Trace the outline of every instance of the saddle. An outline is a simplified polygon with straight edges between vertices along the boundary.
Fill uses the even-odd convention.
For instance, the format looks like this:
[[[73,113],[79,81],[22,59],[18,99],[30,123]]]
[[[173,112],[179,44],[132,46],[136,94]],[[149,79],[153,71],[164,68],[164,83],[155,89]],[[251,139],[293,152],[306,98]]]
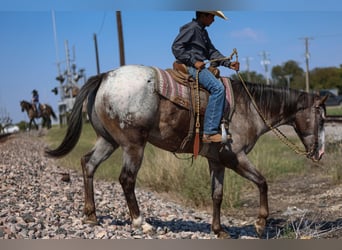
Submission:
[[[43,112],[44,110],[45,112],[46,106],[47,105],[40,103],[39,102],[40,114],[36,114],[41,116]],[[37,113],[36,107],[35,104],[31,104],[33,111]]]
[[[181,150],[191,141],[194,136],[195,126],[195,115],[196,96],[199,92],[199,99],[200,104],[199,113],[203,117],[207,106],[210,93],[199,84],[199,91],[196,88],[196,81],[192,76],[188,74],[187,67],[183,64],[175,62],[173,65],[173,69],[169,69],[163,70],[156,67],[151,67],[156,71],[158,79],[157,79],[155,88],[158,93],[165,98],[178,105],[189,110],[190,116],[190,123],[187,137],[183,141],[181,145]],[[230,79],[226,77],[220,77],[220,73],[218,69],[214,67],[209,67],[209,70],[219,79],[220,79],[226,90],[226,100],[223,120],[226,120],[226,125],[228,128],[228,123],[231,119],[234,109],[234,98]]]

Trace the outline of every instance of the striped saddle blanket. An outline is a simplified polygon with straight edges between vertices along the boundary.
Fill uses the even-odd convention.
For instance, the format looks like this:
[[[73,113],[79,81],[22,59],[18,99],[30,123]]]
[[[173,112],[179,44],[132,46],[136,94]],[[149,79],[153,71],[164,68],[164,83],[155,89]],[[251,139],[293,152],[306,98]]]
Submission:
[[[172,69],[163,70],[156,67],[153,67],[157,74],[156,91],[162,96],[176,104],[181,106],[187,109],[190,109],[192,104],[191,98],[190,87],[183,84],[177,82],[168,71],[174,70]],[[234,98],[231,84],[230,79],[226,77],[222,77],[221,80],[225,87],[226,91],[226,97],[225,114],[233,112],[234,102]],[[209,93],[206,89],[200,88],[200,114],[204,115],[207,104],[208,103]],[[232,116],[230,113],[228,117]]]

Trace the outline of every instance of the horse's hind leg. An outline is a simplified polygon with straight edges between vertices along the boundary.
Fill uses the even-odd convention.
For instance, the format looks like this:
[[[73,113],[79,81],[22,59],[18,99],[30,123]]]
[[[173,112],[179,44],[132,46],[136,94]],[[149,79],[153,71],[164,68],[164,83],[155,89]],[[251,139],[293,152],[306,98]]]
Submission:
[[[50,117],[47,117],[45,120],[46,125],[47,129],[51,129],[51,121]]]
[[[40,129],[39,128],[37,124],[33,118],[34,127],[35,125],[36,130]]]
[[[224,179],[225,167],[220,164],[217,163],[209,160],[208,163],[209,163],[209,167],[211,180],[211,193],[213,204],[213,213],[212,224],[211,226],[213,231],[218,237],[219,238],[230,238],[229,234],[222,229],[220,216],[221,212],[221,205],[223,197],[223,185]]]
[[[85,223],[97,224],[97,221],[94,197],[93,178],[95,172],[98,166],[110,156],[114,151],[114,150],[118,148],[118,145],[114,145],[110,143],[103,138],[102,137],[98,137],[95,145],[92,150],[82,157],[81,160],[82,169],[83,173],[84,187],[85,202],[84,207]]]
[[[136,178],[139,170],[142,163],[144,151],[145,143],[141,144],[132,143],[128,146],[123,148],[123,167],[119,179],[121,185],[123,189],[133,226],[139,228],[137,227],[143,226],[143,230],[149,231],[153,228],[144,221],[141,216],[135,193]]]

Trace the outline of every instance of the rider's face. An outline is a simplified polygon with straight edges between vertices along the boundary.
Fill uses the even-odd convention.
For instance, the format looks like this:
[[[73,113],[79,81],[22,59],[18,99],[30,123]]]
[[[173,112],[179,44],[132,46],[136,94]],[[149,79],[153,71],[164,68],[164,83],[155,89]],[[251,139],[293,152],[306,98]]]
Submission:
[[[205,26],[210,26],[214,21],[214,15],[210,14],[206,15],[203,15],[202,22]]]

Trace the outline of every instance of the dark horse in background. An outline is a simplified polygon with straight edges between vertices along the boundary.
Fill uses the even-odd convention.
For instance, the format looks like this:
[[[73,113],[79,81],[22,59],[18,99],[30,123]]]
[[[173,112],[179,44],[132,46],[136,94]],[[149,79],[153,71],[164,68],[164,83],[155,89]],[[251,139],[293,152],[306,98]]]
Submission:
[[[97,223],[97,219],[94,198],[93,176],[99,165],[109,157],[117,148],[121,147],[123,152],[123,164],[119,180],[126,199],[133,226],[137,227],[150,226],[142,218],[136,198],[135,189],[137,175],[142,162],[146,143],[150,143],[160,148],[171,152],[184,153],[193,153],[193,141],[181,149],[180,145],[188,133],[190,121],[189,111],[160,96],[156,91],[155,86],[158,80],[155,70],[150,67],[134,65],[127,65],[106,73],[90,78],[77,95],[74,107],[71,114],[69,126],[64,139],[56,149],[47,149],[46,153],[53,157],[62,157],[71,152],[79,139],[82,128],[82,107],[84,100],[88,100],[87,111],[92,125],[97,134],[97,140],[92,150],[83,156],[81,160],[84,181],[85,201],[84,209],[85,221],[91,223]],[[247,155],[256,143],[259,137],[270,130],[258,113],[249,96],[240,82],[233,80],[232,85],[235,98],[235,111],[229,126],[229,131],[232,137],[226,144],[220,143],[201,143],[199,154],[208,159],[210,174],[212,185],[213,216],[211,228],[219,238],[230,238],[229,234],[222,229],[220,216],[225,168],[231,169],[243,177],[255,183],[259,191],[260,199],[259,215],[255,224],[256,230],[259,236],[263,235],[269,213],[267,192],[268,188],[266,180],[249,159]],[[320,160],[324,152],[324,137],[325,99],[316,95],[290,89],[280,88],[258,84],[246,83],[248,89],[260,110],[264,115],[269,124],[275,128],[281,125],[288,125],[292,126],[306,149],[306,157],[315,161]]]
[[[51,106],[47,104],[40,104],[40,108],[41,112],[40,116],[38,116],[37,112],[33,107],[32,103],[24,100],[20,102],[20,104],[22,112],[26,111],[29,118],[29,130],[31,130],[32,123],[34,125],[37,130],[38,126],[36,122],[35,123],[35,118],[42,118],[42,127],[46,126],[48,130],[49,129],[51,128],[51,119],[50,117],[52,116],[54,120],[57,120],[57,117]]]

